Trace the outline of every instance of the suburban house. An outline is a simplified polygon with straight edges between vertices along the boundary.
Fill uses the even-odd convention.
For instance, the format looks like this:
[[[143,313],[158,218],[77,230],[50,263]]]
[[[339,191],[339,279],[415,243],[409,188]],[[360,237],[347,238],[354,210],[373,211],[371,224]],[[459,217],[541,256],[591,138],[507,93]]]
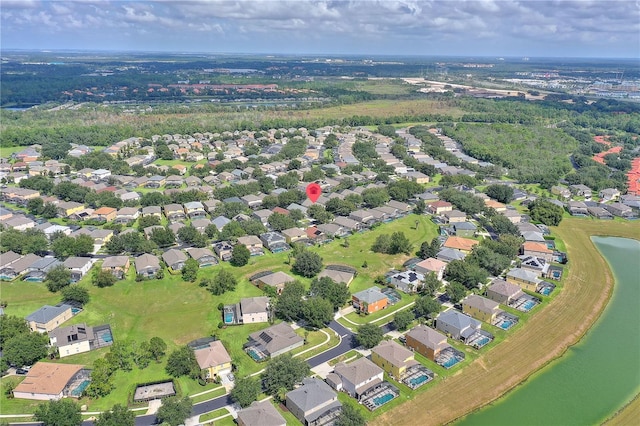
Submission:
[[[59,327],[49,332],[49,340],[51,346],[57,348],[58,352],[60,358],[86,352],[103,347],[111,345],[113,341],[112,333],[109,325],[103,325],[94,327],[82,323],[66,327]]]
[[[182,205],[178,204],[168,204],[163,207],[166,218],[171,221],[185,219],[185,214]]]
[[[474,237],[477,231],[477,227],[474,223],[470,222],[463,221],[458,223],[454,223],[452,227],[454,235],[458,237]]]
[[[157,257],[153,255],[145,253],[135,258],[135,262],[136,274],[141,275],[146,278],[154,278],[160,269],[160,263]]]
[[[63,217],[68,217],[75,213],[78,213],[86,207],[84,205],[77,202],[71,201],[64,201],[57,204],[58,214]]]
[[[253,351],[262,354],[266,357],[274,357],[292,350],[304,344],[304,339],[296,333],[289,324],[283,322],[250,334],[248,343],[244,345],[245,349],[249,352]]]
[[[520,267],[524,269],[530,270],[534,272],[539,276],[547,276],[550,266],[550,264],[545,259],[534,256],[528,255],[520,255],[518,257],[520,261]]]
[[[357,312],[368,314],[384,309],[388,303],[388,297],[384,294],[376,287],[372,287],[356,293],[352,294],[352,303]]]
[[[502,304],[508,305],[525,295],[520,286],[500,279],[496,279],[487,287],[486,294],[487,298]]]
[[[94,259],[87,257],[69,257],[62,263],[66,268],[70,270],[71,274],[71,281],[76,282],[80,280],[91,268],[94,262]]]
[[[462,300],[462,307],[463,313],[468,315],[476,319],[492,324],[495,320],[498,314],[503,311],[499,307],[498,303],[484,297],[472,294]]]
[[[560,186],[552,186],[551,188],[551,192],[552,194],[560,196],[562,198],[566,199],[570,198],[571,194],[570,190],[568,188]]]
[[[274,288],[279,295],[284,288],[285,284],[291,282],[295,281],[295,279],[289,275],[283,272],[279,271],[255,279],[253,283],[263,290],[264,286],[269,286]]]
[[[413,328],[405,335],[407,348],[415,351],[427,358],[433,361],[437,359],[442,351],[450,347],[450,346],[447,342],[446,336],[433,329],[422,324],[419,324]]]
[[[115,220],[117,213],[117,209],[104,206],[94,210],[93,214],[92,219],[99,221],[108,222]]]
[[[441,331],[446,334],[450,335],[452,338],[464,341],[476,332],[482,329],[480,321],[474,319],[469,316],[454,310],[449,310],[439,314],[436,320],[436,329]]]
[[[342,411],[342,405],[338,400],[337,393],[330,388],[326,383],[319,379],[315,378],[305,378],[300,387],[291,391],[286,394],[286,408],[305,426],[316,426],[333,424]]]
[[[106,270],[110,272],[118,279],[123,279],[129,269],[130,265],[130,260],[128,256],[109,256],[104,259],[101,268],[102,270]]]
[[[262,241],[257,236],[253,235],[248,235],[246,236],[238,237],[237,244],[244,245],[249,251],[252,256],[263,255],[264,251]]]
[[[453,210],[449,211],[446,211],[442,213],[442,217],[444,217],[446,223],[454,224],[461,223],[466,221],[466,213],[463,212],[458,210]]]
[[[84,365],[53,363],[37,362],[29,371],[24,379],[13,391],[14,398],[38,400],[58,400],[64,397],[74,396],[78,398],[79,394],[72,393],[82,381],[89,379],[90,375],[89,371],[84,369]]]
[[[8,281],[13,280],[22,274],[28,271],[31,265],[42,258],[32,253],[29,253],[16,259],[4,265],[0,271],[0,279]],[[3,254],[2,263],[5,263],[5,257],[8,254]],[[9,260],[14,259],[14,256],[8,258]]]
[[[636,216],[631,207],[627,205],[620,203],[616,202],[611,204],[605,205],[605,209],[615,216],[625,218],[632,218]]]
[[[553,250],[549,249],[545,243],[537,242],[533,242],[527,241],[522,244],[521,249],[522,255],[533,256],[544,259],[545,261],[549,263],[553,261]]]
[[[265,247],[271,251],[272,253],[276,253],[288,250],[290,249],[290,246],[287,244],[286,239],[282,234],[278,232],[272,231],[260,235],[260,239]]]
[[[613,219],[613,215],[607,210],[601,207],[595,206],[591,206],[587,208],[587,209],[590,215],[597,219],[604,220],[609,220]]]
[[[184,204],[184,211],[191,219],[206,216],[206,212],[202,203],[198,201],[191,201],[193,202],[188,202]]]
[[[165,263],[172,271],[176,272],[181,271],[182,268],[187,259],[187,257],[184,252],[176,249],[169,249],[162,254],[162,258]]]
[[[392,275],[390,281],[396,288],[404,292],[409,294],[417,292],[419,286],[423,283],[425,278],[424,275],[418,272],[407,270]]]
[[[284,236],[287,243],[290,244],[307,238],[307,236],[306,232],[298,228],[292,228],[281,231],[282,235]]]
[[[153,216],[160,218],[161,218],[162,214],[162,212],[161,207],[157,206],[148,206],[142,208],[142,217]]]
[[[70,319],[73,315],[72,306],[64,304],[60,304],[59,306],[55,306],[45,305],[25,318],[32,332],[38,332],[43,333],[52,331],[63,323]]]
[[[586,200],[590,200],[592,196],[592,190],[588,186],[581,184],[577,184],[575,185],[570,185],[569,188],[571,192],[577,196],[581,196],[585,198]]]
[[[32,282],[41,282],[45,280],[48,272],[52,269],[61,264],[59,260],[54,257],[50,257],[46,257],[40,258],[34,262],[26,269],[27,272],[24,276],[22,280]]]
[[[197,261],[200,267],[205,267],[215,265],[218,263],[216,258],[214,254],[211,250],[207,248],[202,248],[190,247],[185,249],[189,256]]]
[[[472,250],[475,245],[479,244],[479,241],[471,239],[455,236],[449,236],[443,244],[443,248],[449,248],[459,250],[466,254],[470,254]]]
[[[350,232],[354,233],[360,231],[362,228],[362,224],[353,220],[349,218],[341,216],[337,216],[334,220],[333,223]]]
[[[243,324],[252,323],[260,323],[269,321],[270,299],[265,296],[258,296],[260,297],[242,298],[240,301],[240,314]]]
[[[604,202],[611,201],[615,200],[619,198],[621,194],[619,190],[614,188],[604,188],[606,189],[602,189],[599,193],[599,196],[602,200]]]
[[[434,215],[440,215],[447,211],[453,211],[453,205],[447,201],[437,200],[427,204],[427,211]]]
[[[351,283],[355,276],[355,272],[339,270],[330,269],[326,268],[319,273],[317,277],[320,278],[327,277],[331,279],[337,283],[343,283],[347,285],[347,286]]]
[[[414,358],[413,352],[392,340],[384,340],[371,350],[371,361],[383,369],[388,374],[399,380],[403,378],[408,368],[419,363]]]
[[[117,211],[116,215],[115,222],[124,224],[134,222],[140,216],[140,212],[138,208],[132,207],[123,207]]]
[[[528,290],[534,292],[536,291],[541,281],[537,276],[535,272],[525,269],[521,268],[514,268],[508,272],[506,276],[506,280],[511,283],[519,285],[523,289]]]
[[[236,421],[239,426],[286,426],[286,421],[282,415],[277,410],[270,401],[266,400],[261,401],[254,401],[250,406],[238,411]]]
[[[567,211],[573,216],[583,216],[585,217],[589,215],[588,209],[586,204],[584,202],[580,201],[569,201],[567,204]]]
[[[219,242],[213,243],[213,249],[217,256],[223,261],[229,261],[232,255],[233,247],[229,242],[225,241],[221,241]]]
[[[419,262],[414,266],[414,270],[419,273],[425,275],[431,273],[435,273],[438,279],[442,281],[444,272],[447,264],[444,261],[433,258],[429,258]]]
[[[327,380],[328,384],[338,391],[344,391],[352,397],[357,399],[369,389],[383,381],[384,370],[365,357],[363,357],[347,364],[342,362],[335,365],[333,373],[329,373]]]
[[[454,260],[462,260],[468,255],[458,250],[446,247],[443,247],[436,255],[436,259],[441,260],[448,263]]]
[[[259,220],[262,224],[266,226],[268,223],[268,218],[274,213],[270,210],[266,209],[259,209],[261,210],[254,211],[252,215],[252,218]]]
[[[219,377],[227,374],[232,371],[232,361],[230,356],[221,341],[217,340],[208,343],[208,346],[194,349],[194,354],[200,369],[205,371],[206,379],[214,380]]]

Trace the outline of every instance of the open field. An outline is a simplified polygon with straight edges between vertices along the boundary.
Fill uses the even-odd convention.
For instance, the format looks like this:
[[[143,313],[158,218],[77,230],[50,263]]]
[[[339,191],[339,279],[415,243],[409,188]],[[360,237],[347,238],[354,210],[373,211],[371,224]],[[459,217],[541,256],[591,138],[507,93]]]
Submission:
[[[640,227],[631,222],[613,222],[602,228],[602,222],[586,219],[568,218],[551,231],[566,243],[571,267],[570,273],[564,282],[564,288],[548,305],[544,306],[530,318],[525,327],[506,337],[502,343],[491,349],[464,369],[460,374],[451,376],[437,386],[431,387],[414,399],[372,421],[373,425],[411,424],[432,425],[445,424],[463,416],[502,396],[549,362],[563,354],[568,347],[579,341],[597,319],[606,305],[613,287],[613,277],[605,261],[600,255],[590,239],[591,235],[607,235],[640,239]],[[451,395],[466,395],[464,399],[452,398]],[[634,418],[624,410],[622,415],[626,418]],[[638,404],[633,403],[628,410],[634,411]],[[593,281],[592,277],[603,277]]]

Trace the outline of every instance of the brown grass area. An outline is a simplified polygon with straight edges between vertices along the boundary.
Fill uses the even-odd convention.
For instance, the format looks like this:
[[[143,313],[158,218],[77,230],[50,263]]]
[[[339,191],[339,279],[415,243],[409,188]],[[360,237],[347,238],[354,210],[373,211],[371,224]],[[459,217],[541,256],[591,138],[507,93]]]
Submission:
[[[384,414],[371,423],[378,425],[436,425],[449,423],[497,399],[516,386],[542,367],[565,352],[567,348],[579,341],[597,319],[606,305],[613,287],[613,277],[606,263],[590,240],[591,235],[619,236],[640,239],[640,227],[631,222],[605,222],[586,219],[567,218],[552,232],[565,242],[570,262],[570,269],[564,288],[550,304],[532,316],[525,327],[464,369],[460,375],[449,377],[405,404]],[[465,397],[452,397],[452,395],[462,395]]]
[[[624,426],[628,425],[637,424],[640,417],[640,395],[638,393],[632,401],[617,412],[610,418],[603,423],[603,425],[610,426]]]

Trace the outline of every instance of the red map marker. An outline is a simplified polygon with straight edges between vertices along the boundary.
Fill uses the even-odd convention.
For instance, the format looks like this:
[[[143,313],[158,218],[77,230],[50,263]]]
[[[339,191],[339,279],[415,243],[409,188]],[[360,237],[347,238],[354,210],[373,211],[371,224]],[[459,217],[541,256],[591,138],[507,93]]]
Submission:
[[[320,186],[316,183],[311,183],[307,185],[306,190],[307,195],[310,200],[314,203],[317,201],[320,196],[322,191]]]

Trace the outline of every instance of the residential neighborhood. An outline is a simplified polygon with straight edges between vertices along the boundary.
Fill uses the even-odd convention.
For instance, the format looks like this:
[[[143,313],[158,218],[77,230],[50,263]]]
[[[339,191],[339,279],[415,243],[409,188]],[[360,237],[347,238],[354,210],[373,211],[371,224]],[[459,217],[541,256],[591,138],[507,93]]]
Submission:
[[[181,301],[186,319],[214,324],[176,338],[169,346],[174,349],[185,345],[195,358],[197,374],[172,379],[203,383],[204,392],[223,391],[212,398],[242,425],[282,425],[287,412],[304,425],[333,425],[341,414],[346,397],[369,412],[380,412],[468,364],[522,325],[520,319],[538,312],[562,286],[566,249],[540,220],[533,220],[529,204],[543,202],[562,209],[560,213],[590,220],[638,218],[638,198],[615,190],[600,190],[596,197],[586,185],[552,186],[547,198],[526,191],[517,181],[478,179],[475,187],[463,183],[494,164],[465,155],[459,144],[433,127],[429,132],[457,162],[453,167],[423,152],[423,143],[403,127],[392,138],[364,128],[327,127],[314,130],[300,128],[153,136],[150,140],[132,137],[101,150],[113,160],[125,163],[124,171],[84,167],[77,171],[69,164],[39,157],[40,146],[28,147],[3,160],[2,180],[0,218],[4,238],[0,275],[4,283],[28,283],[50,289],[58,271],[68,274],[60,288],[90,287],[92,296],[126,291],[143,296],[145,305],[168,303],[153,291],[157,287],[164,295],[202,291],[197,298]],[[131,336],[115,313],[106,317],[94,303],[62,300],[56,306],[45,304],[23,318],[31,331],[48,335],[50,359],[36,362],[13,392],[15,399],[85,398],[96,366],[62,364],[56,360],[94,351],[103,355]],[[284,356],[299,357],[309,362],[312,372],[281,396],[281,407],[264,400],[233,408],[222,399],[233,389],[236,378],[259,374],[270,362]],[[331,300],[320,285],[338,284],[346,295],[316,327],[311,302]],[[355,339],[365,323],[382,329],[382,339],[368,348]],[[503,202],[490,198],[485,187],[494,185],[523,195]],[[312,203],[303,192],[310,181],[323,187],[322,196]],[[318,255],[321,264],[314,267],[298,262],[304,253]],[[376,263],[373,258],[401,254],[404,263]],[[407,325],[398,328],[398,313],[411,313]],[[482,263],[488,252],[499,260],[498,265]],[[159,329],[179,326],[161,318]],[[392,250],[405,238],[409,249]],[[42,371],[53,381],[41,386]],[[296,290],[297,302],[285,303]],[[436,307],[421,308],[428,298]]]

